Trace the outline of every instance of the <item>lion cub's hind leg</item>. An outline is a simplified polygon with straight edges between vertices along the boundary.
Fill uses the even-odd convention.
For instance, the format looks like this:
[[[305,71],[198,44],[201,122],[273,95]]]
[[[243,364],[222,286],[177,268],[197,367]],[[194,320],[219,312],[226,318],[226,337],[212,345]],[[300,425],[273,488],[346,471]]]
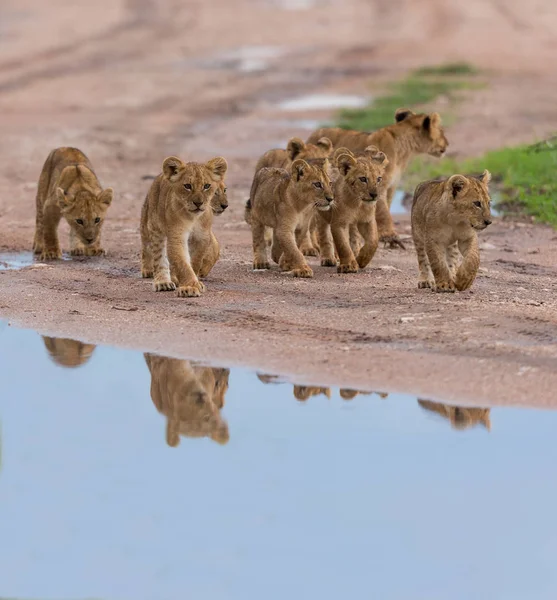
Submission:
[[[416,236],[414,237],[415,245],[420,274],[418,284],[418,288],[421,289],[427,288],[434,289],[435,285],[435,282],[433,274],[425,248],[424,240]]]
[[[254,259],[253,266],[253,270],[270,269],[270,265],[267,253],[267,243],[265,237],[265,227],[262,223],[252,218],[252,222],[251,226],[252,230],[252,236]]]
[[[142,246],[141,255],[141,274],[143,278],[153,278],[154,274],[154,266],[153,255],[151,245],[150,235],[146,225],[143,221],[141,227],[141,242]],[[147,218],[142,215],[142,221]]]
[[[166,244],[165,236],[160,231],[150,231],[150,241],[153,263],[154,290],[158,292],[165,291],[172,291],[176,289],[176,285],[171,278],[169,264],[166,252]]]

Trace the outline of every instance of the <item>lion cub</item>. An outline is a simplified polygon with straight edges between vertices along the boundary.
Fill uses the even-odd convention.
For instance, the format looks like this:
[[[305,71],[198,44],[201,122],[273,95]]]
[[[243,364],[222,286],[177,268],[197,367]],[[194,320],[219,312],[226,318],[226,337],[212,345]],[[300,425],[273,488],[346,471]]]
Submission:
[[[204,284],[200,282],[192,264],[200,260],[197,251],[190,263],[189,238],[198,221],[203,215],[212,214],[211,204],[217,185],[223,180],[228,165],[223,157],[214,158],[204,164],[192,162],[185,163],[176,157],[167,157],[163,163],[162,172],[153,182],[144,203],[141,216],[142,261],[142,277],[147,278],[154,277],[154,291],[165,291],[174,290],[178,285],[178,297],[198,297],[205,289]]]
[[[312,278],[314,274],[298,247],[295,230],[305,223],[308,216],[315,209],[322,211],[330,210],[333,197],[328,171],[329,167],[327,159],[314,159],[309,163],[298,158],[292,164],[289,172],[285,169],[265,167],[257,172],[252,183],[249,200],[246,206],[246,221],[251,224],[254,256],[254,269],[269,269],[265,231],[266,227],[273,229],[272,257],[282,270],[289,271],[296,277]]]
[[[376,221],[376,208],[377,200],[384,196],[383,177],[388,161],[384,153],[373,146],[366,148],[366,154],[356,157],[347,149],[340,149],[335,152],[336,163],[339,173],[334,186],[335,203],[331,211],[319,214],[320,218],[318,224],[321,264],[325,266],[335,266],[337,262],[334,250],[338,255],[340,264],[337,269],[339,273],[353,273],[368,265],[377,250],[379,239]],[[350,243],[349,231],[351,225],[356,225],[365,241],[356,258]],[[329,228],[334,242],[334,249],[329,234]]]
[[[39,254],[41,260],[60,259],[62,255],[57,230],[63,216],[70,226],[70,243],[72,255],[96,256],[104,254],[100,239],[102,227],[107,210],[113,199],[113,189],[109,188],[103,190],[88,158],[78,148],[62,147],[51,151],[45,162],[40,175],[36,199],[36,226],[33,249],[35,254]]]
[[[211,202],[211,210],[206,210],[196,222],[192,230],[188,240],[188,245],[191,258],[191,265],[198,278],[206,278],[220,257],[220,245],[212,229],[213,218],[223,213],[228,207],[227,189],[223,181],[216,183],[215,194]]]
[[[491,178],[489,171],[485,170],[481,177],[477,178],[456,174],[445,180],[433,180],[424,182],[418,185],[414,193],[411,216],[412,230],[420,271],[418,288],[430,288],[438,292],[450,292],[466,290],[471,287],[478,272],[480,261],[477,233],[492,223],[488,185]]]

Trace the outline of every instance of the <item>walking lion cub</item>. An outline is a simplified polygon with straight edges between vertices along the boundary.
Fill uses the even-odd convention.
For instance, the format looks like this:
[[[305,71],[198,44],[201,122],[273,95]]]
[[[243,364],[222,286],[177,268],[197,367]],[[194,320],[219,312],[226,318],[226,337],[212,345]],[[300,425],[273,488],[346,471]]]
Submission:
[[[292,164],[289,172],[285,169],[264,167],[255,174],[245,212],[246,221],[251,225],[253,242],[254,260],[253,269],[269,269],[265,228],[273,229],[272,259],[285,271],[291,271],[294,277],[310,278],[314,275],[298,245],[296,235],[300,233],[313,210],[326,211],[330,210],[333,196],[328,172],[329,168],[328,159],[312,159],[308,161],[297,159]]]
[[[212,202],[216,189],[223,180],[227,169],[227,163],[223,157],[214,158],[204,164],[192,162],[185,163],[176,157],[167,157],[163,163],[162,172],[153,182],[144,203],[141,216],[142,262],[142,277],[147,278],[154,277],[154,291],[171,291],[178,287],[178,297],[198,297],[205,289],[204,284],[200,282],[195,271],[201,268],[200,252],[204,254],[206,247],[191,243],[192,258],[190,259],[190,234],[207,210],[212,212]],[[192,268],[192,263],[197,263],[196,269]]]
[[[103,190],[88,158],[78,148],[62,147],[51,151],[45,162],[40,175],[36,199],[36,227],[33,248],[34,254],[39,254],[41,260],[61,259],[62,255],[57,230],[62,216],[69,223],[71,255],[99,256],[104,254],[100,239],[102,227],[107,210],[113,199],[113,189],[109,188]]]
[[[456,174],[444,180],[433,180],[424,182],[418,185],[414,194],[411,217],[412,233],[416,249],[420,273],[418,287],[431,289],[438,292],[450,292],[466,290],[473,284],[479,268],[480,258],[477,233],[491,224],[491,204],[488,186],[491,176],[486,169],[479,178]]]

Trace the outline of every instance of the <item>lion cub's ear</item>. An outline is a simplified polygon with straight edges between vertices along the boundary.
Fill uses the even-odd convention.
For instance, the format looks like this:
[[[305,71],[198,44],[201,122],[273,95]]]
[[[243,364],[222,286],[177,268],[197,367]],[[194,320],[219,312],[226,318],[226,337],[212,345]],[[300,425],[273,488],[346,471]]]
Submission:
[[[66,194],[63,188],[57,186],[56,191],[56,196],[58,207],[61,209],[67,208],[71,203],[70,199],[69,198]]]
[[[306,148],[305,142],[301,139],[297,137],[293,137],[288,142],[286,150],[289,157],[292,162],[295,158]]]
[[[322,137],[317,141],[316,145],[323,149],[325,151],[330,155],[333,149],[333,145],[331,140],[330,139],[326,137]]]
[[[415,114],[412,110],[405,108],[398,108],[395,112],[395,122],[401,122],[408,118],[409,117],[415,115]]]
[[[100,193],[98,197],[99,202],[108,206],[112,203],[114,193],[112,188],[107,188]]]
[[[185,168],[185,163],[180,159],[176,157],[172,156],[166,158],[163,163],[163,173],[165,178],[172,182],[174,182],[179,179],[182,172]]]
[[[309,168],[309,164],[302,159],[297,159],[292,163],[291,168],[291,172],[292,176],[298,181],[302,178]]]
[[[488,170],[484,170],[484,171],[480,179],[483,184],[487,186],[490,182],[492,177],[490,172]]]
[[[350,170],[357,164],[357,162],[354,156],[347,154],[341,154],[337,159],[337,166],[343,176],[346,176]]]
[[[227,161],[222,157],[215,157],[206,163],[207,168],[213,172],[214,176],[217,181],[222,181],[227,171]]]
[[[454,199],[469,187],[469,183],[466,177],[459,174],[455,174],[448,179],[445,185],[446,190]]]
[[[369,145],[371,146],[366,147],[365,152],[371,159],[374,162],[378,164],[382,164],[386,167],[389,162],[385,153],[381,151],[374,145]]]
[[[437,113],[433,113],[425,117],[423,121],[423,127],[425,131],[430,131],[432,127],[440,127],[441,123],[441,116]]]
[[[349,149],[344,147],[340,147],[334,151],[332,159],[335,166],[337,166],[338,158],[343,155],[345,155],[354,156],[354,155]]]

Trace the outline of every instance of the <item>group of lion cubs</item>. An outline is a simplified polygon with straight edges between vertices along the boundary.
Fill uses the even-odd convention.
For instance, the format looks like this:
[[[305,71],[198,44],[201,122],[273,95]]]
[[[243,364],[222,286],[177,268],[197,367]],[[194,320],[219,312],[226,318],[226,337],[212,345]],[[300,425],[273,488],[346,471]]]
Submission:
[[[297,277],[313,277],[304,255],[321,256],[322,266],[337,266],[339,273],[353,273],[369,265],[381,240],[401,247],[390,212],[393,195],[403,172],[412,157],[422,153],[442,157],[448,145],[438,114],[417,114],[407,109],[397,109],[394,124],[370,133],[323,127],[312,133],[305,144],[300,138],[291,138],[286,149],[270,150],[259,159],[244,214],[253,234],[254,269],[269,269],[268,246],[274,262]],[[206,289],[200,278],[207,276],[219,258],[219,244],[212,230],[213,215],[222,213],[228,205],[224,179],[228,167],[222,156],[202,164],[171,157],[164,159],[161,173],[154,179],[141,212],[141,271],[144,278],[154,278],[154,291],[178,290],[179,297],[199,296]],[[479,250],[476,232],[491,224],[488,170],[480,178],[456,174],[443,181],[433,180],[421,183],[415,190],[412,211],[412,230],[420,271],[418,287],[443,292],[469,289],[479,269]],[[38,189],[34,251],[44,260],[61,258],[57,229],[62,215],[69,224],[72,255],[103,255],[100,239],[101,227],[114,194],[111,187],[103,190],[86,155],[74,148],[59,148],[50,153],[41,172]]]

